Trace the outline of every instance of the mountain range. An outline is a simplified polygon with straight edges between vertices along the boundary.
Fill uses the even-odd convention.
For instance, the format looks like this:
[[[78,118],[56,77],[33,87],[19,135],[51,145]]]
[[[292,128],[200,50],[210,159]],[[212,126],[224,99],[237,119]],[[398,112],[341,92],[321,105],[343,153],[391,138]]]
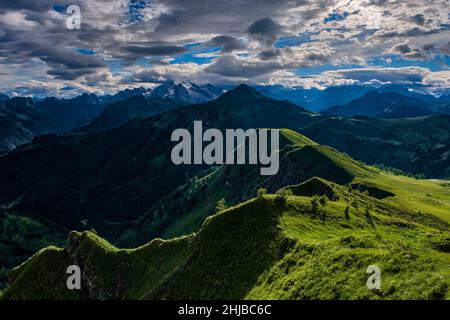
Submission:
[[[10,99],[6,96],[0,100],[0,154],[5,153],[22,144],[31,142],[34,137],[43,134],[58,134],[68,132],[82,127],[88,130],[104,130],[124,124],[135,117],[146,117],[184,105],[205,102],[217,98],[223,91],[211,85],[198,85],[188,82],[179,83],[168,82],[162,84],[154,89],[147,89],[141,88],[122,91],[112,96],[98,96],[86,93],[71,99],[62,99],[51,97],[41,100],[34,100],[30,98],[14,98]]]
[[[361,97],[343,105],[333,106],[322,110],[321,113],[331,114],[341,116],[353,116],[360,115],[381,118],[409,118],[432,115],[443,114],[450,114],[450,102],[425,101],[418,98],[406,96],[393,92],[386,92],[370,91]]]
[[[98,96],[91,94],[83,94],[72,99],[61,99],[53,97],[37,100],[26,98],[13,98],[11,103],[5,103],[9,100],[7,96],[2,96],[0,120],[3,124],[0,133],[0,153],[6,153],[21,144],[27,143],[40,134],[58,134],[74,130],[78,131],[87,130],[100,131],[114,128],[122,125],[136,117],[147,117],[185,105],[209,102],[231,88],[215,87],[210,84],[198,85],[187,81],[176,83],[168,81],[153,89],[140,88],[123,90],[114,95]],[[292,89],[274,86],[260,86],[255,89],[262,94],[281,100],[288,100],[297,104],[304,103],[308,110],[318,110],[322,106],[328,106],[334,103],[344,103],[321,110],[322,113],[344,116],[363,115],[367,116],[392,119],[425,116],[450,113],[449,97],[443,94],[439,99],[409,91],[400,86],[389,86],[394,92],[388,92],[388,87],[370,91],[370,87],[353,86],[343,87],[332,87],[322,90],[296,88]],[[19,113],[14,113],[9,106],[24,103]],[[32,104],[36,108],[29,108]]]
[[[40,134],[57,133],[63,133],[78,127],[98,116],[103,109],[103,105],[95,95],[89,95],[85,94],[70,100],[63,99],[49,98],[42,101],[35,102],[30,98],[23,98],[17,97],[0,102],[0,154],[5,153],[13,149],[22,144],[31,142],[34,137]]]
[[[267,96],[280,100],[288,100],[296,104],[303,106],[309,110],[314,111],[319,111],[333,106],[344,105],[353,100],[359,99],[367,93],[373,91],[381,93],[396,93],[405,97],[415,98],[427,102],[441,103],[450,102],[450,95],[446,94],[442,94],[438,98],[432,95],[417,90],[413,90],[406,86],[398,85],[385,85],[380,87],[376,87],[368,85],[354,85],[332,86],[325,89],[293,87],[292,88],[274,85],[269,86],[254,86],[258,91]]]
[[[442,115],[405,119],[379,119],[362,116],[342,117],[311,112],[288,101],[280,101],[265,96],[249,86],[241,85],[210,102],[162,109],[149,117],[138,117],[113,129],[77,130],[60,135],[42,135],[0,157],[0,222],[6,236],[0,240],[0,283],[5,281],[7,270],[23,261],[24,257],[49,244],[68,247],[64,249],[53,247],[40,251],[26,263],[13,271],[4,298],[17,299],[40,297],[55,298],[313,298],[377,298],[371,294],[359,290],[360,277],[350,278],[354,286],[319,291],[296,283],[320,281],[332,266],[329,259],[337,259],[346,269],[336,268],[335,282],[348,281],[349,274],[356,274],[358,266],[379,258],[387,270],[403,266],[383,292],[386,297],[417,298],[447,297],[446,280],[433,278],[425,271],[414,278],[418,285],[413,290],[401,289],[392,282],[406,284],[410,279],[409,274],[418,267],[438,268],[443,275],[448,262],[449,199],[447,182],[424,180],[394,175],[390,167],[435,178],[450,178],[450,116]],[[261,177],[256,166],[176,166],[170,161],[171,133],[178,128],[192,129],[194,121],[202,121],[204,128],[281,128],[279,174],[270,178]],[[75,261],[85,269],[85,289],[80,292],[67,292],[61,279],[66,275],[64,266]],[[306,262],[315,260],[322,262],[324,269],[317,270],[292,264],[292,278],[281,275],[295,260]],[[134,96],[128,115],[145,104],[152,108],[156,97]],[[139,246],[157,237],[168,239],[185,236],[177,240],[155,240],[138,249],[120,250],[108,243],[128,247]],[[124,266],[109,274],[101,265]],[[383,169],[368,166],[356,160],[384,165]],[[36,268],[45,271],[45,276],[35,279]],[[305,251],[310,246],[324,248],[321,252]],[[64,235],[73,229],[86,232],[73,232],[65,242]],[[15,112],[22,111],[23,105],[8,107]],[[262,187],[267,194],[254,198]],[[405,256],[415,257],[413,263],[403,260]],[[354,260],[342,264],[350,253]],[[189,292],[195,282],[200,289]],[[118,102],[117,110],[128,110]]]
[[[223,89],[214,86],[210,84],[196,84],[189,81],[184,81],[177,83],[171,81],[167,81],[152,89],[139,87],[141,88],[128,89],[121,91],[114,95],[101,96],[101,98],[104,102],[109,104],[120,101],[126,100],[129,98],[137,96],[143,96],[153,98],[160,98],[173,100],[179,104],[190,104],[207,102],[216,98],[223,94]]]

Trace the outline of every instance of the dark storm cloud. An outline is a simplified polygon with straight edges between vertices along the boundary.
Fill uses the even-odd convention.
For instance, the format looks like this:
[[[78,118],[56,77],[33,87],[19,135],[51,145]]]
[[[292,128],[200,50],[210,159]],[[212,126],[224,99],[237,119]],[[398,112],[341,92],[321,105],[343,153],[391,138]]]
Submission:
[[[146,46],[132,45],[134,46],[129,46],[123,47],[124,51],[128,52],[134,55],[143,56],[166,56],[170,55],[179,54],[187,51],[187,49],[181,46],[169,45],[150,46]]]
[[[410,53],[412,50],[408,44],[404,43],[405,44],[399,44],[395,46],[394,46],[392,50],[397,53],[404,54]]]
[[[280,25],[279,25],[273,21],[270,17],[265,17],[267,18],[263,18],[256,21],[250,25],[247,31],[250,34],[258,34],[271,37],[275,37],[280,33],[281,29]]]
[[[269,60],[281,55],[282,53],[280,49],[276,48],[274,48],[260,52],[258,56],[259,56],[261,60]]]
[[[56,65],[52,64],[48,64],[51,68],[46,73],[53,76],[57,79],[64,80],[75,80],[81,77],[93,74],[97,71],[91,68],[85,68],[72,70],[64,67],[58,64]]]
[[[266,45],[270,45],[274,43],[277,39],[282,30],[281,26],[273,21],[271,17],[268,17],[257,20],[248,27],[247,32],[256,39],[266,44]]]
[[[411,48],[407,43],[403,43],[394,46],[391,51],[398,54],[403,55],[404,58],[412,60],[423,59],[427,58],[427,56],[426,52],[430,52],[434,49],[434,45],[427,45],[423,47],[423,51],[417,48]]]
[[[11,36],[11,32],[8,32],[9,37],[4,41],[0,38],[0,57],[3,57],[5,62],[14,63],[21,63],[25,64],[30,63],[31,59],[36,58],[46,63],[49,68],[47,73],[54,76],[59,79],[65,79],[72,80],[83,75],[95,73],[100,69],[108,67],[102,60],[95,56],[91,55],[85,55],[81,54],[75,50],[58,44],[58,35],[50,39],[43,39],[43,41],[39,41],[39,36],[35,39],[31,39],[25,36],[23,38]],[[60,42],[64,44],[64,37]]]
[[[68,69],[74,69],[97,68],[101,68],[106,66],[106,64],[96,57],[92,56],[83,55],[67,49],[55,47],[51,48],[46,47],[39,45],[30,51],[31,56],[39,57],[41,59],[46,62],[60,65]]]
[[[173,29],[177,29],[179,27],[183,25],[183,20],[185,20],[185,13],[182,11],[178,10],[174,10],[174,11],[167,13],[162,13],[158,20],[158,25],[155,31],[158,32],[163,32],[167,30]]]
[[[245,48],[244,43],[240,40],[234,37],[221,35],[222,36],[219,36],[215,37],[206,43],[205,45],[210,46],[216,46],[221,47],[221,51],[225,53],[230,53],[236,50],[241,50]]]
[[[426,20],[423,14],[418,14],[412,17],[411,18],[412,21],[421,26],[425,25]]]

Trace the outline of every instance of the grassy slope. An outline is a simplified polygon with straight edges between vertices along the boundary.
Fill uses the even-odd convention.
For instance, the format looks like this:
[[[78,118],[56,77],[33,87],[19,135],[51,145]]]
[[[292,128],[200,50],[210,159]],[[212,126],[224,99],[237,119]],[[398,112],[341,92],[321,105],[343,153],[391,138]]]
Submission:
[[[408,216],[391,207],[386,211],[382,200],[375,200],[364,194],[335,185],[340,201],[326,203],[317,213],[311,210],[310,197],[289,196],[286,205],[270,194],[262,199],[254,199],[208,218],[199,233],[170,241],[155,240],[145,246],[132,250],[119,250],[92,233],[71,233],[69,249],[50,248],[40,252],[13,272],[14,281],[5,294],[5,299],[35,298],[118,298],[135,299],[140,298],[209,299],[214,298],[237,299],[245,298],[304,299],[373,299],[383,298],[422,299],[449,298],[450,272],[449,225],[435,217]],[[83,291],[75,292],[66,290],[64,267],[75,262],[85,270]],[[374,263],[382,268],[382,290],[378,292],[365,289],[366,268]],[[349,219],[345,219],[344,212],[347,205],[351,206]],[[365,211],[370,202],[373,207],[368,218]]]
[[[226,197],[232,204],[242,202],[242,194],[247,195],[247,199],[253,197],[259,187],[266,187],[275,184],[276,190],[285,185],[283,181],[274,183],[269,179],[261,177],[257,171],[248,173],[245,168],[237,166],[221,166],[209,176],[204,178],[209,180],[207,189],[203,192],[203,196],[194,208],[185,213],[166,228],[161,235],[164,240],[187,234],[199,230],[208,212],[214,211],[218,201]],[[344,183],[352,181],[356,176],[367,177],[371,172],[349,157],[331,148],[319,145],[308,138],[292,130],[281,129],[281,162],[287,162],[300,163],[304,174],[295,176],[290,180],[300,182],[314,176],[322,177],[334,181]],[[231,179],[245,176],[243,183],[237,183],[237,187],[232,185]],[[239,198],[235,199],[232,192],[238,187]],[[286,175],[286,172],[280,172],[279,175]],[[293,171],[291,167],[285,170]]]
[[[4,299],[82,298],[160,299],[165,298],[210,299],[214,298],[235,299],[249,298],[269,299],[450,299],[450,194],[446,181],[428,181],[396,176],[365,166],[330,148],[319,146],[290,131],[283,131],[283,136],[299,144],[288,150],[289,157],[313,165],[313,173],[322,177],[289,188],[295,192],[285,202],[277,196],[270,195],[235,206],[207,219],[198,233],[168,241],[157,239],[142,247],[130,250],[119,250],[94,234],[88,232],[71,234],[68,249],[51,248],[41,251],[14,271],[12,284],[4,294]],[[81,292],[68,291],[65,287],[65,268],[74,262],[82,267],[84,284]],[[382,269],[382,290],[369,292],[365,285],[367,279],[366,268],[374,263]],[[329,201],[314,211],[310,197],[298,196],[306,191],[319,194],[322,188],[331,188],[336,201]],[[220,184],[220,172],[212,173],[209,194],[210,199],[220,198],[224,191]],[[389,191],[395,196],[378,199],[356,189],[354,185]],[[181,225],[174,233],[185,232],[191,228],[191,219],[186,218],[185,226]],[[202,211],[199,206],[196,210],[200,216]],[[343,213],[349,207],[348,217]]]

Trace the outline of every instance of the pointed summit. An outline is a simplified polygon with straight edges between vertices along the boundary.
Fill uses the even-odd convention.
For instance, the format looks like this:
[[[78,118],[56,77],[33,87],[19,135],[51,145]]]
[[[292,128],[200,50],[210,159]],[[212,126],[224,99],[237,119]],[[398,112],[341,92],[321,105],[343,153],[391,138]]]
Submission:
[[[263,96],[257,92],[257,90],[246,84],[243,83],[241,84],[229,92],[235,92],[233,93],[240,94],[252,95]]]
[[[233,89],[228,91],[224,95],[219,98],[219,100],[236,101],[248,101],[260,99],[269,99],[258,92],[253,88],[252,87],[245,84],[240,84],[240,85]]]
[[[241,84],[237,86],[234,90],[236,91],[251,92],[258,92],[255,89],[248,85],[244,83],[241,83]]]

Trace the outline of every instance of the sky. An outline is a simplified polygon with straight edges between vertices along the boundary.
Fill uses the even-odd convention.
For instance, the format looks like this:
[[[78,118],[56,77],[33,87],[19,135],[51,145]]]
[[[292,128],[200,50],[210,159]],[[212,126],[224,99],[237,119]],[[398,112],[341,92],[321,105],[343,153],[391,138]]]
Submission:
[[[245,82],[251,85],[280,85],[290,88],[295,87],[324,89],[331,86],[358,85],[381,86],[391,84],[419,88],[433,94],[439,94],[450,91],[450,0],[188,0],[38,0],[0,0],[0,92],[11,95],[46,96],[71,96],[84,92],[100,94],[114,93],[126,88],[153,87],[166,80],[227,85]],[[71,5],[80,6],[81,28],[69,30],[67,8]]]

